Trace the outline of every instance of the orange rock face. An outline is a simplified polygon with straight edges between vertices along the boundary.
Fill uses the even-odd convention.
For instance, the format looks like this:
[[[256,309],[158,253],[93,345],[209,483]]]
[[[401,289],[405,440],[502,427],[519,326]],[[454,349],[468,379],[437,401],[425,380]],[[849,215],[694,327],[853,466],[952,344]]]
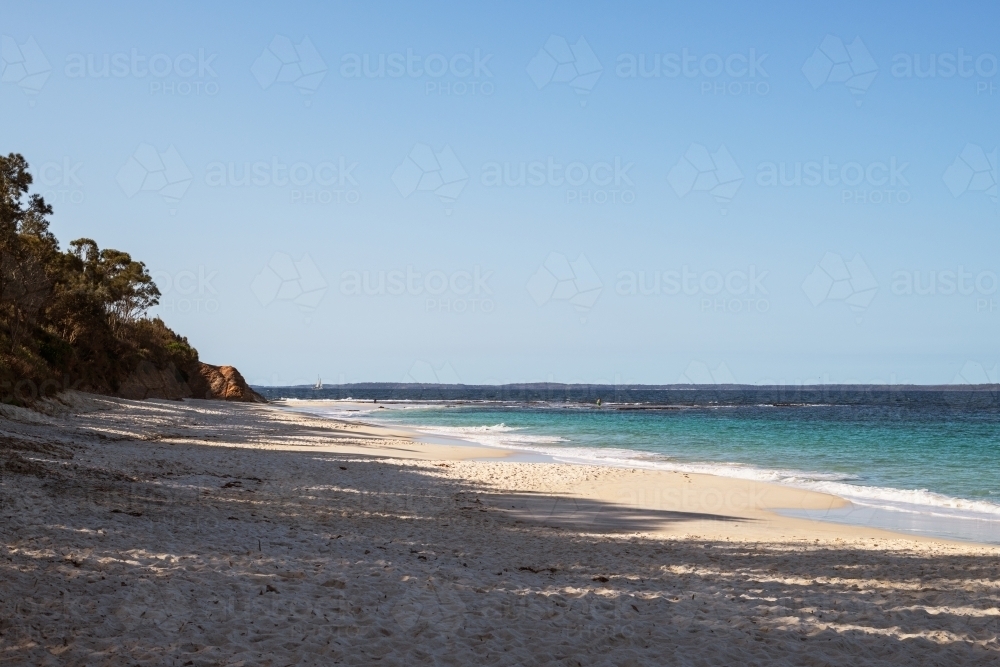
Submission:
[[[194,398],[247,402],[255,402],[266,403],[265,399],[250,388],[246,381],[236,368],[231,366],[214,366],[200,362],[188,381]]]
[[[177,400],[185,398],[267,403],[266,399],[251,389],[243,377],[234,366],[215,366],[199,362],[181,372],[172,365],[165,369],[158,369],[150,363],[144,361],[120,386],[117,395],[123,398],[142,400],[151,398]]]

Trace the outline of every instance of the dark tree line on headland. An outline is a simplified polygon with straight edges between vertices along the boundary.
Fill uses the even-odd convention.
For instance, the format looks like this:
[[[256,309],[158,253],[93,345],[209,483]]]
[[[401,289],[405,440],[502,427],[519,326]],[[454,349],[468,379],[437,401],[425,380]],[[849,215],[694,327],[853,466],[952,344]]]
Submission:
[[[158,318],[147,318],[147,310],[158,303],[160,294],[144,265],[122,251],[101,248],[89,238],[74,239],[64,251],[48,227],[52,209],[38,194],[29,194],[32,179],[27,162],[20,154],[0,155],[0,401],[22,403],[42,394],[53,394],[68,387],[115,394],[122,382],[145,361],[160,369],[171,367],[187,379],[185,370],[197,365],[197,351]]]

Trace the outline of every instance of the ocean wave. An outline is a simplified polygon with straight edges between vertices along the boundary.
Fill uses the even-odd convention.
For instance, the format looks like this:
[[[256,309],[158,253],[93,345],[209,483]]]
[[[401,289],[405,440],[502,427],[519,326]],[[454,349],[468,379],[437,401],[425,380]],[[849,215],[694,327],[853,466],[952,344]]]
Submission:
[[[616,448],[562,447],[554,448],[532,447],[531,451],[549,456],[558,461],[573,463],[608,465],[619,467],[638,467],[648,469],[705,474],[757,481],[788,484],[796,482],[829,481],[845,481],[858,478],[854,475],[845,473],[818,473],[787,469],[767,469],[739,463],[725,462],[686,462],[673,460],[663,454]]]
[[[469,440],[485,446],[497,448],[512,448],[530,450],[532,445],[553,444],[567,441],[564,437],[535,435],[515,433],[521,429],[514,427],[509,427],[502,423],[494,425],[451,427],[441,426],[429,427],[422,425],[410,425],[406,427],[428,435],[438,435]]]
[[[491,426],[486,425],[465,427],[434,427],[434,430],[447,430],[452,433],[458,434],[463,433],[469,434],[509,432],[521,430],[519,427],[510,427],[503,423],[499,423]]]
[[[857,504],[895,511],[910,512],[917,508],[932,508],[929,514],[959,518],[980,518],[969,514],[981,515],[992,520],[1000,520],[1000,505],[988,501],[965,499],[942,494],[925,489],[901,489],[890,487],[867,486],[832,482],[814,482],[803,487],[843,497]]]
[[[711,475],[773,483],[839,496],[859,505],[900,512],[910,512],[955,518],[1000,520],[1000,505],[989,501],[958,498],[924,489],[913,490],[855,484],[859,477],[853,474],[765,468],[740,463],[720,462],[685,462],[673,460],[661,454],[617,448],[558,447],[544,446],[568,441],[564,438],[508,433],[515,429],[500,424],[493,426],[419,428],[423,432],[462,437],[487,446],[511,448],[543,455],[559,462],[672,471]]]
[[[542,455],[559,462],[626,467],[704,474],[779,484],[833,495],[844,498],[857,505],[897,512],[908,512],[950,518],[1000,520],[1000,504],[984,500],[964,499],[924,489],[904,489],[857,484],[858,476],[850,474],[761,467],[734,462],[690,462],[674,460],[663,454],[618,448],[575,447],[558,445],[570,441],[565,438],[521,433],[523,429],[500,423],[491,425],[465,426],[446,426],[408,425],[418,431],[430,435],[439,435],[468,440],[488,447],[514,449]],[[338,418],[357,418],[378,411],[374,409],[363,412],[336,411]]]

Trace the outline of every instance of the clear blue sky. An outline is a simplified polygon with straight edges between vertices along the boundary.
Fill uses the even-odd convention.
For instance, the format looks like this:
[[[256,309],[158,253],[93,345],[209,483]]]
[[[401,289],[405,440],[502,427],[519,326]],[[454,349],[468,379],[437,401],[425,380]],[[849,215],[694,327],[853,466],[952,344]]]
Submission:
[[[3,150],[25,154],[54,209],[53,228],[63,243],[85,235],[144,260],[165,294],[156,313],[193,343],[207,362],[236,364],[252,382],[267,384],[381,380],[630,382],[946,382],[995,378],[1000,326],[1000,214],[996,190],[1000,100],[996,6],[896,3],[772,3],[766,10],[741,3],[452,3],[414,7],[406,3],[106,3],[99,8],[63,3],[1,2]]]

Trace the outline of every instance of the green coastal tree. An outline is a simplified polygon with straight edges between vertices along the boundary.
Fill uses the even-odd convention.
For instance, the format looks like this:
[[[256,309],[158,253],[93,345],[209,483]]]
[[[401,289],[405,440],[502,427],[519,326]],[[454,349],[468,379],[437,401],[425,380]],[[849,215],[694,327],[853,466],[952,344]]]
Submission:
[[[128,325],[133,324],[150,308],[158,304],[160,293],[143,263],[134,261],[128,253],[110,249],[100,250],[94,240],[83,238],[70,242],[70,254],[78,260],[77,265],[84,285],[90,288],[103,308],[113,333],[120,336]]]
[[[21,155],[12,154],[5,158],[0,157],[0,314],[6,321],[11,350],[14,351],[27,330],[35,323],[51,286],[44,269],[45,259],[58,250],[57,242],[48,229],[47,216],[53,212],[40,195],[26,196],[33,179],[28,171],[28,164]]]
[[[26,378],[41,378],[68,373],[81,377],[92,390],[112,391],[144,359],[162,368],[172,363],[180,369],[197,361],[197,352],[159,320],[146,318],[147,311],[159,302],[160,293],[145,266],[125,252],[100,248],[94,240],[85,237],[71,242],[68,251],[61,251],[57,240],[48,228],[52,209],[39,194],[29,194],[33,180],[25,157],[13,153],[0,157],[0,382]]]

